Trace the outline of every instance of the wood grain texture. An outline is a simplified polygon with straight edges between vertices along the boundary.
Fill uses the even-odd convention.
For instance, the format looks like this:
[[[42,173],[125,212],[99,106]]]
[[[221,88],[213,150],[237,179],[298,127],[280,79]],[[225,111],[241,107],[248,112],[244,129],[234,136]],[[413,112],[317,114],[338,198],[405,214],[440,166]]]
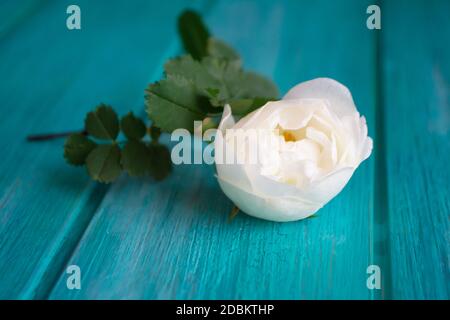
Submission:
[[[446,1],[425,1],[412,3],[407,1],[384,1],[383,5],[382,50],[382,102],[384,110],[385,130],[386,187],[389,214],[388,219],[389,231],[387,240],[391,257],[391,277],[392,297],[399,299],[450,299],[450,231],[449,227],[450,211],[450,172],[449,168],[450,156],[450,41],[450,25],[449,21],[450,3]]]
[[[267,0],[167,1],[76,1],[82,10],[82,31],[68,31],[65,26],[67,1],[24,1],[0,1],[0,73],[5,80],[0,87],[0,126],[2,158],[0,165],[0,298],[101,299],[356,299],[450,299],[450,293],[450,201],[449,138],[450,26],[448,1],[379,1],[382,12],[382,31],[367,30],[366,9],[373,1],[271,1]],[[245,66],[273,78],[283,93],[299,82],[318,77],[332,77],[349,87],[359,110],[368,119],[369,135],[374,138],[375,153],[360,166],[345,189],[312,219],[290,223],[272,223],[240,214],[230,223],[226,219],[233,205],[222,193],[214,176],[214,168],[206,165],[177,166],[170,177],[162,182],[124,177],[110,187],[91,183],[84,170],[67,166],[62,159],[62,141],[30,144],[23,139],[30,133],[75,129],[82,124],[85,113],[101,102],[113,104],[122,114],[131,109],[142,113],[143,90],[149,82],[159,79],[165,59],[182,52],[176,36],[176,17],[183,7],[199,8],[213,33],[231,43],[243,56]],[[81,266],[82,290],[67,290],[65,267],[71,264]],[[372,264],[380,265],[382,274],[382,290],[368,290],[366,268]],[[162,138],[171,146],[168,135]]]
[[[71,168],[65,164],[62,155],[62,141],[32,144],[25,142],[25,135],[36,132],[61,131],[82,126],[84,114],[100,102],[111,103],[121,112],[131,109],[141,109],[143,102],[143,90],[148,82],[159,77],[163,56],[175,39],[175,27],[173,23],[179,11],[187,3],[181,0],[162,3],[156,7],[147,1],[135,1],[131,3],[98,1],[77,1],[82,10],[82,30],[70,31],[66,28],[66,11],[69,1],[56,1],[46,5],[15,27],[13,35],[5,34],[0,41],[0,73],[4,80],[0,89],[2,117],[0,123],[2,159],[0,181],[0,298],[45,298],[85,229],[108,188],[92,183],[83,169]]]
[[[259,220],[240,214],[229,224],[226,219],[233,205],[222,193],[213,175],[213,166],[178,166],[167,180],[157,184],[144,180],[134,180],[124,177],[109,190],[68,264],[78,264],[82,271],[82,289],[70,291],[66,287],[66,274],[62,273],[51,294],[51,299],[127,299],[134,298],[157,299],[242,299],[289,298],[293,299],[370,298],[371,294],[366,287],[366,268],[372,262],[373,176],[373,158],[361,166],[343,192],[319,213],[319,218],[284,224]],[[242,53],[246,65],[275,78],[283,92],[300,81],[327,75],[340,80],[350,88],[361,112],[368,118],[371,135],[374,129],[375,85],[375,38],[365,27],[365,11],[367,3],[359,1],[329,2],[220,1],[205,18],[214,33],[232,43]]]
[[[0,2],[0,41],[4,36],[13,34],[15,29],[40,10],[45,3],[41,0],[24,0],[20,1],[12,0],[4,0]]]

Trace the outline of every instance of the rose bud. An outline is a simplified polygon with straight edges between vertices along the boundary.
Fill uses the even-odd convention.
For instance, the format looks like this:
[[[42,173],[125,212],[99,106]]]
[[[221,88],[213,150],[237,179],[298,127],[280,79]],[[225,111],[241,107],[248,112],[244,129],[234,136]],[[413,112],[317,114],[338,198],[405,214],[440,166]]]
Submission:
[[[219,128],[220,137],[215,139],[215,158],[218,181],[223,191],[240,210],[252,216],[273,221],[291,221],[303,219],[314,214],[342,190],[359,164],[370,156],[373,144],[368,132],[365,118],[358,113],[349,90],[343,85],[334,80],[326,78],[320,78],[298,84],[287,93],[282,100],[270,102],[235,122],[229,105],[225,106]]]

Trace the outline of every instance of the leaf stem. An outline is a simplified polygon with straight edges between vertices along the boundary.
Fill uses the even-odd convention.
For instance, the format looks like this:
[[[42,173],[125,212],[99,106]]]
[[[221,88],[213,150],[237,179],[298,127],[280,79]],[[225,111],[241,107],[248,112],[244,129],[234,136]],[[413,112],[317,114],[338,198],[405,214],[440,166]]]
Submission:
[[[31,142],[42,141],[52,140],[54,139],[66,137],[72,134],[76,134],[77,133],[85,135],[87,135],[87,131],[85,130],[81,130],[79,131],[75,131],[56,133],[39,134],[31,135],[27,135],[26,140]]]
[[[236,206],[234,206],[231,211],[228,217],[228,222],[231,222],[236,216],[240,211],[240,209]]]

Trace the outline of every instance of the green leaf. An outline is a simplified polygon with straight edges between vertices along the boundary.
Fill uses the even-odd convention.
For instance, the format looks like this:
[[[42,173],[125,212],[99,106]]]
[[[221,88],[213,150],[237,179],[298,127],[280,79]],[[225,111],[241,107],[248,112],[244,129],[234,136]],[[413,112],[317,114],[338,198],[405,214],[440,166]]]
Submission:
[[[253,72],[245,72],[242,81],[243,85],[241,94],[245,97],[249,98],[258,97],[274,98],[278,98],[279,94],[278,88],[271,80]]]
[[[124,170],[126,170],[130,176],[142,176],[146,174],[150,169],[150,151],[144,142],[135,140],[129,140],[126,144],[122,151],[122,155],[121,162]]]
[[[150,118],[157,127],[164,131],[169,132],[179,128],[184,128],[192,132],[195,120],[202,120],[205,114],[199,106],[198,96],[196,88],[192,82],[179,76],[168,76],[167,78],[149,86],[146,92],[146,98],[147,112]]]
[[[128,114],[121,118],[120,126],[123,132],[128,139],[132,139],[139,140],[143,138],[145,136],[146,132],[146,127],[143,121],[140,119],[134,116],[133,112],[129,112]]]
[[[243,72],[237,63],[229,62],[223,60],[211,58],[206,58],[203,63],[210,73],[220,80],[221,85],[213,88],[218,88],[220,92],[213,97],[213,104],[218,104],[223,105],[237,99],[252,99],[257,97],[266,98],[274,98],[278,97],[278,90],[272,81],[252,72]],[[210,94],[210,90],[206,91]],[[215,100],[219,103],[214,103]]]
[[[110,145],[100,145],[98,146],[90,152],[86,160],[86,164],[89,175],[95,180],[104,183],[109,183],[113,181],[120,175],[121,171],[121,167],[120,163],[121,153],[119,148],[115,143]]]
[[[171,164],[172,164],[171,160],[170,153],[166,146],[159,144],[151,144],[149,147],[151,156],[150,167],[150,174],[158,181],[163,179],[168,176],[171,171]]]
[[[88,112],[85,122],[85,128],[88,133],[94,137],[99,139],[110,140],[115,140],[119,132],[119,121],[116,113],[111,107],[104,104],[99,105],[94,112]]]
[[[78,166],[79,165],[83,165],[88,155],[96,146],[96,144],[81,133],[76,133],[78,134],[73,134],[68,137],[65,142],[64,147],[64,157],[68,163]]]
[[[165,71],[167,76],[176,76],[184,78],[192,82],[197,90],[199,94],[217,97],[217,95],[223,95],[227,97],[233,96],[238,93],[242,84],[240,81],[243,80],[244,73],[242,71],[240,62],[235,60],[231,61],[229,60],[211,57],[206,57],[200,62],[193,60],[191,56],[186,55],[168,61],[165,65]]]
[[[210,97],[215,99],[218,98],[220,91],[219,89],[215,88],[206,88],[206,92],[208,93]]]
[[[241,66],[241,62],[238,60],[230,60],[213,57],[207,57],[202,60],[201,64],[206,70],[212,78],[216,80],[216,82],[221,84],[230,83],[233,81],[239,81],[239,77],[243,74]],[[214,88],[218,87],[214,84],[209,83],[204,85],[205,87]]]
[[[239,61],[232,61],[211,57],[206,57],[200,62],[193,60],[192,57],[186,55],[169,61],[165,64],[165,71],[167,76],[177,76],[191,81],[198,95],[205,96],[212,99],[214,106],[223,106],[222,102],[227,100],[239,93],[241,84],[239,80],[243,75]]]
[[[230,105],[232,110],[233,115],[241,115],[239,116],[245,115],[259,108],[264,105],[269,101],[273,101],[276,99],[266,98],[260,98],[256,97],[258,98],[249,98],[237,99],[230,101]]]
[[[233,112],[240,115],[245,115],[263,105],[268,101],[277,100],[278,94],[278,89],[273,83],[273,82],[257,74],[250,72],[242,72],[232,68],[223,72],[223,85],[220,87],[219,92],[209,90],[205,91],[209,94],[212,105],[217,106],[222,106],[228,103],[232,106]]]
[[[230,102],[239,115],[244,115],[263,105],[267,100],[272,100],[278,96],[278,91],[276,87],[270,80],[251,72],[242,72],[240,60],[231,60],[208,56],[199,61],[195,61],[192,57],[186,55],[169,61],[165,64],[165,73],[167,78],[149,87],[146,98],[148,116],[153,122],[164,131],[170,132],[178,128],[185,128],[192,132],[194,120],[201,120],[207,115],[213,115],[221,113],[225,104]]]
[[[200,61],[195,61],[192,57],[188,55],[183,56],[169,60],[164,67],[167,77],[176,76],[186,79],[192,82],[195,88],[199,94],[203,93],[202,91],[207,88],[212,88],[220,86],[220,79],[214,77],[204,65]]]
[[[150,127],[149,134],[152,139],[152,141],[156,142],[158,141],[161,134],[161,132],[160,128],[157,127],[153,125]]]
[[[209,36],[209,32],[207,28],[204,24],[200,16],[195,12],[191,10],[186,10],[179,16],[178,21],[178,30],[185,49],[194,59],[199,60],[207,55],[207,44]]]
[[[207,49],[208,55],[209,55],[213,57],[231,60],[238,60],[240,59],[239,55],[234,49],[224,42],[218,39],[211,37],[208,40],[207,45]]]
[[[205,84],[205,91],[210,97],[212,105],[217,107],[222,106],[233,99],[242,97],[241,90],[246,85],[242,82],[244,73],[241,68],[240,60],[228,60],[211,57],[208,57],[202,60],[202,64],[207,71],[215,80],[209,84]]]

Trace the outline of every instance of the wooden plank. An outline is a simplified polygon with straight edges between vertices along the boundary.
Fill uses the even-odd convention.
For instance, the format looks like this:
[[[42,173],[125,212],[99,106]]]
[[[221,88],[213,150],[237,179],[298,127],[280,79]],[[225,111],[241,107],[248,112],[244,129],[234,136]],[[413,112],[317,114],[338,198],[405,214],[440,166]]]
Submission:
[[[387,1],[382,4],[383,20],[381,50],[383,65],[381,82],[382,86],[385,126],[384,156],[387,180],[385,187],[389,213],[387,223],[389,227],[388,240],[391,259],[391,275],[392,298],[399,299],[450,299],[450,249],[449,245],[450,191],[450,172],[448,168],[450,159],[450,106],[449,102],[450,76],[450,42],[450,23],[449,19],[450,5],[449,1],[416,1],[413,6],[409,1]]]
[[[0,2],[0,40],[7,35],[13,33],[16,28],[20,27],[21,24],[26,23],[26,20],[30,18],[34,14],[42,7],[46,4],[39,0],[24,0],[20,1],[10,0],[4,0]]]
[[[373,157],[361,166],[343,192],[319,213],[319,218],[290,223],[274,223],[239,215],[230,223],[226,222],[233,205],[221,192],[213,175],[213,167],[202,165],[177,166],[170,178],[160,183],[124,178],[114,184],[101,204],[75,252],[68,262],[82,268],[81,290],[68,290],[66,286],[67,275],[62,272],[50,296],[53,299],[128,299],[132,298],[159,299],[255,299],[370,298],[371,294],[366,287],[366,268],[373,261],[371,225],[373,217]],[[301,2],[247,1],[234,2],[220,1],[207,17],[207,21],[217,35],[231,42],[243,54],[246,65],[275,78],[284,93],[299,81],[326,76],[335,78],[350,87],[360,111],[368,118],[370,135],[374,134],[375,78],[375,37],[366,27],[366,1],[348,1],[336,3],[328,1]]]
[[[32,133],[76,129],[82,125],[85,113],[102,101],[113,105],[122,113],[132,108],[140,110],[143,102],[143,90],[148,82],[159,77],[161,61],[173,45],[175,37],[174,20],[186,1],[161,2],[158,7],[147,1],[119,2],[77,1],[82,11],[82,30],[70,31],[66,28],[66,9],[70,1],[58,1],[45,6],[15,29],[13,35],[4,37],[0,42],[0,73],[4,79],[0,91],[2,114],[0,125],[2,158],[0,184],[0,298],[45,298],[85,229],[107,189],[90,181],[83,169],[72,168],[66,165],[62,157],[62,141],[32,144],[25,142],[25,135]]]

